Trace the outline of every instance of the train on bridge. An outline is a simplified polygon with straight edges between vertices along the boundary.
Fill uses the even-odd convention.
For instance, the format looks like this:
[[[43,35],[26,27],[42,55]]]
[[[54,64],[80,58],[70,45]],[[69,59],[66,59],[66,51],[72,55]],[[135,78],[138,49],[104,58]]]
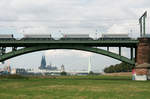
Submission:
[[[128,34],[102,34],[102,36],[96,39],[90,37],[89,34],[63,34],[63,35],[62,37],[58,39],[57,40],[131,40],[131,39]],[[41,34],[25,34],[23,38],[20,39],[19,40],[55,40],[51,35],[52,34],[43,34],[45,35]],[[15,38],[14,38],[13,34],[0,34],[0,40],[17,40],[19,39],[17,39]]]

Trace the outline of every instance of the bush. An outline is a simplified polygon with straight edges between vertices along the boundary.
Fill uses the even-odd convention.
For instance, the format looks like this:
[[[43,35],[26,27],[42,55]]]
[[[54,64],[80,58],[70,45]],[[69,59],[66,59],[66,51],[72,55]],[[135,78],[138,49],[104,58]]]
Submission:
[[[29,78],[24,76],[18,75],[14,74],[16,75],[1,75],[0,78],[3,79],[27,79]]]
[[[91,71],[90,70],[89,75],[94,75],[94,73],[95,72]]]
[[[64,76],[68,74],[65,72],[61,72],[62,73],[60,74]]]
[[[105,73],[110,73],[123,72],[131,72],[134,67],[135,66],[125,63],[119,63],[121,64],[112,65],[108,67],[107,66],[104,70]]]

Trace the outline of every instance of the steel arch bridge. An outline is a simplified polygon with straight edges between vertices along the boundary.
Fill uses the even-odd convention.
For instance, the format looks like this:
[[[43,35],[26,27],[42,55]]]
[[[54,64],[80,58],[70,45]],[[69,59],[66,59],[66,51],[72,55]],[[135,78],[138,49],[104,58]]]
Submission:
[[[9,41],[0,41],[0,45],[1,47],[0,52],[1,50],[0,57],[0,61],[2,62],[8,59],[21,55],[33,52],[45,50],[58,49],[72,49],[86,51],[95,53],[107,56],[118,60],[124,62],[134,65],[135,65],[135,63],[133,53],[133,48],[136,48],[136,46],[138,42],[137,40],[123,41],[104,41],[106,40],[98,41],[93,40],[89,41],[60,41],[56,40],[48,41],[36,41],[32,40],[26,41],[19,40],[11,41],[7,40]],[[130,59],[126,57],[121,55],[121,47],[126,47],[131,48],[131,59]],[[106,48],[113,47],[119,47],[119,54],[115,53],[109,51],[109,49],[105,50],[97,48],[98,47],[108,47]],[[8,52],[6,52],[6,47],[12,47],[12,51]],[[20,47],[24,47],[21,49],[16,49]]]

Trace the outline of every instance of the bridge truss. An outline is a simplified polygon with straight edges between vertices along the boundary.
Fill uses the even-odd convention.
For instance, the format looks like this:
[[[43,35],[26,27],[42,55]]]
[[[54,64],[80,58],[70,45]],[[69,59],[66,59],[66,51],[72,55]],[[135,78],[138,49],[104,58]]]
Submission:
[[[137,54],[133,54],[133,49],[135,49],[135,53],[136,53],[137,43],[138,45],[138,40],[86,40],[77,40],[79,41],[68,40],[62,41],[64,40],[0,40],[0,62],[2,62],[8,59],[21,55],[37,51],[45,50],[58,49],[70,49],[81,50],[95,53],[107,56],[118,60],[124,62],[134,65],[135,64],[135,60],[134,60],[136,56],[132,56]],[[132,57],[128,58],[124,56],[122,56],[121,51],[121,47],[125,47],[130,48],[130,56]],[[118,47],[119,49],[119,54],[115,53],[109,51],[109,47]],[[5,50],[9,47],[11,47],[12,50],[8,52]],[[107,50],[104,50],[97,47],[107,47]]]

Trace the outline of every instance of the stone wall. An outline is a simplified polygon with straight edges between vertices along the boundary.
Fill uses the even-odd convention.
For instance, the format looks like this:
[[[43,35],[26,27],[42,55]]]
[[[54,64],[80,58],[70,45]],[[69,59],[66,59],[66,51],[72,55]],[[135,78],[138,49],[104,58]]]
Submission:
[[[139,38],[139,43],[137,49],[137,62],[136,60],[138,66],[139,63],[140,64],[146,63],[150,63],[150,38]]]
[[[148,71],[148,69],[144,68],[140,68],[142,69],[135,69],[136,75],[147,75]]]

